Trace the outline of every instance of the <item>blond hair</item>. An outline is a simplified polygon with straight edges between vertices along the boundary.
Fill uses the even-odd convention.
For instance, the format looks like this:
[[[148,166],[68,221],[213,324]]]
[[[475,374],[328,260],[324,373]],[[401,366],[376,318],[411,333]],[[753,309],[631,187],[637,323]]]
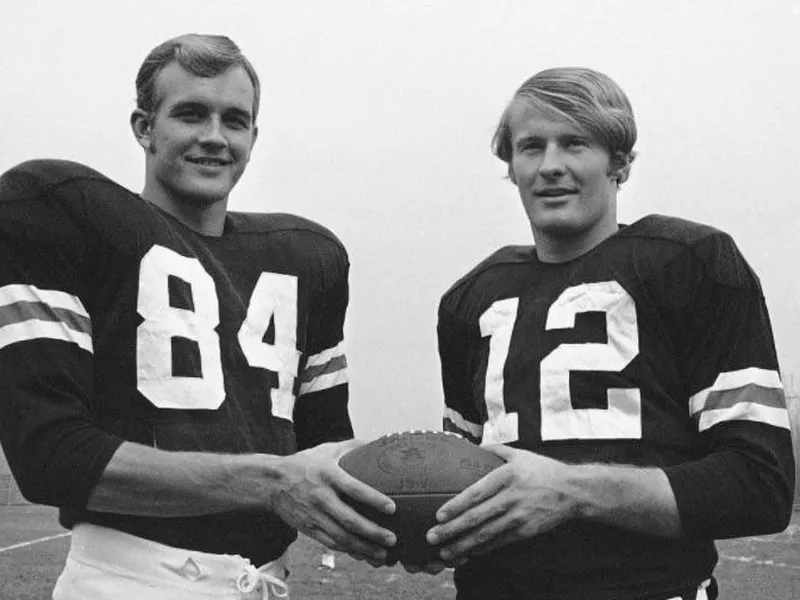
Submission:
[[[594,140],[608,151],[613,167],[621,170],[620,183],[626,180],[635,155],[633,148],[637,137],[637,130],[631,104],[622,89],[607,75],[587,68],[571,67],[560,67],[541,71],[528,79],[520,86],[504,110],[492,139],[492,152],[505,163],[510,163],[513,153],[509,120],[511,108],[519,103],[532,107],[572,123],[584,129]]]

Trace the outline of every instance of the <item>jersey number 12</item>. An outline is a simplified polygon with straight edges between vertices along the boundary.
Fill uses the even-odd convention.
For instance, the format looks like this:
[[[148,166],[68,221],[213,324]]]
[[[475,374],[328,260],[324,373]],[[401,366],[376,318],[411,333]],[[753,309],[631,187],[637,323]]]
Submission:
[[[609,388],[607,392],[608,408],[574,408],[571,398],[569,382],[570,371],[599,371],[618,372],[624,369],[639,352],[637,313],[633,299],[621,285],[613,280],[579,285],[567,288],[548,309],[545,330],[575,328],[575,315],[585,312],[603,312],[606,318],[607,343],[561,344],[543,358],[540,364],[540,385],[539,394],[541,437],[543,441],[570,439],[637,439],[641,437],[641,401],[639,388]],[[519,297],[495,301],[480,317],[481,335],[490,336],[488,361],[485,382],[485,399],[489,421],[484,425],[483,443],[509,443],[519,439],[518,414],[506,412],[503,394],[504,384],[504,369],[511,343],[513,329],[517,318]]]

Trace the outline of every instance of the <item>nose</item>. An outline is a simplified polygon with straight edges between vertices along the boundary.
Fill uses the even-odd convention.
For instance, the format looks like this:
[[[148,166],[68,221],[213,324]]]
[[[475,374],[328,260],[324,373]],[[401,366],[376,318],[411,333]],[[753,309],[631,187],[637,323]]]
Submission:
[[[561,149],[555,144],[548,144],[544,150],[539,167],[539,174],[543,177],[549,179],[555,179],[564,175],[566,170]]]
[[[213,114],[206,122],[205,126],[202,131],[199,140],[202,145],[216,147],[225,147],[227,144],[227,140],[223,133],[223,129],[221,119],[217,116]]]

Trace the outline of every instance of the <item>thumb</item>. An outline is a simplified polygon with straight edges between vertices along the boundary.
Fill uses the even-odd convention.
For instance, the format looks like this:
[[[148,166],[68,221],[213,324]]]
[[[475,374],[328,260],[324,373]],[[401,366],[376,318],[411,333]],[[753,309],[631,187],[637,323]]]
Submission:
[[[488,444],[490,445],[480,446],[484,449],[491,452],[496,455],[502,458],[508,462],[520,451],[514,448],[501,444]]]
[[[358,439],[350,439],[345,441],[337,442],[333,442],[335,449],[335,453],[336,459],[359,447],[365,444],[366,442],[362,440]]]

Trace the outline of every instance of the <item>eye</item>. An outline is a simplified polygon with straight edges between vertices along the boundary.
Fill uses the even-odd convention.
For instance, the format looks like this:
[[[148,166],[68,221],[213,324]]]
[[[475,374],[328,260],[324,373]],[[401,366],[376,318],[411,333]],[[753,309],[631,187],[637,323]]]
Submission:
[[[589,141],[584,138],[579,138],[570,138],[565,141],[565,147],[569,149],[578,149],[587,147],[589,145]]]
[[[242,115],[235,115],[233,116],[226,117],[225,122],[228,127],[235,129],[245,129],[249,128],[250,124],[250,119]]]
[[[528,140],[521,140],[517,145],[517,150],[519,153],[530,154],[539,151],[544,147],[543,143],[537,140],[530,139]]]
[[[174,112],[174,116],[180,120],[189,123],[194,123],[200,121],[204,116],[203,111],[197,107],[183,107]]]

